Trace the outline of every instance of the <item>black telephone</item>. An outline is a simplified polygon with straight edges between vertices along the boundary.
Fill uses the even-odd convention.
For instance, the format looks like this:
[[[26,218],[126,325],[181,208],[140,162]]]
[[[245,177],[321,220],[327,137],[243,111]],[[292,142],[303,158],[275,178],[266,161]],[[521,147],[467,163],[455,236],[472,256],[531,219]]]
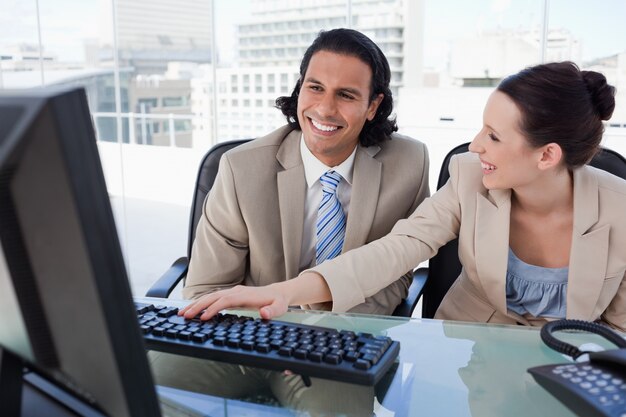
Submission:
[[[533,367],[527,370],[538,383],[576,414],[587,417],[603,417],[608,416],[626,417],[626,339],[601,324],[577,320],[560,320],[546,324],[541,331],[541,339],[551,348],[575,359],[584,354],[589,354],[589,361]],[[577,330],[599,334],[616,345],[619,349],[609,350],[598,352],[587,352],[555,338],[552,333],[560,330]]]

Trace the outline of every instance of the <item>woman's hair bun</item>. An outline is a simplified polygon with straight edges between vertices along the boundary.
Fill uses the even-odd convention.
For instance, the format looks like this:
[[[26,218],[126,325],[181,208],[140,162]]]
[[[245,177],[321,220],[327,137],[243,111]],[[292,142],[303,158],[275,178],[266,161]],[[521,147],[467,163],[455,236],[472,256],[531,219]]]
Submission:
[[[607,83],[606,77],[602,74],[594,71],[581,71],[582,77],[590,94],[595,113],[599,116],[601,120],[607,120],[611,118],[615,107],[615,97],[616,89]]]

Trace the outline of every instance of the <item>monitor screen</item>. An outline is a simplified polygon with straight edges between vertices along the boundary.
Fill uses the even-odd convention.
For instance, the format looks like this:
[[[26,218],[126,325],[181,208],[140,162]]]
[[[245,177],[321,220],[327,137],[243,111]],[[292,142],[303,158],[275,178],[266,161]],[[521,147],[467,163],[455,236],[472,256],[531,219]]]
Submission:
[[[99,157],[91,118],[84,89],[43,88],[0,93],[0,347],[18,356],[65,388],[94,403],[106,414],[113,416],[159,416],[159,407],[140,332]]]

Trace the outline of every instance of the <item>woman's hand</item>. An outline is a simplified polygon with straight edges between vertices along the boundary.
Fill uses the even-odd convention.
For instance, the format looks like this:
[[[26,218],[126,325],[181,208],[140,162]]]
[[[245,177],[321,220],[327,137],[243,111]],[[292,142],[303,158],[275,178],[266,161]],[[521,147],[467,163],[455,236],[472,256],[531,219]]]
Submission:
[[[279,290],[280,286],[273,284],[268,286],[256,287],[239,285],[229,289],[217,291],[203,296],[194,302],[179,310],[178,314],[183,316],[188,319],[195,317],[204,310],[200,318],[202,320],[208,320],[223,309],[230,308],[258,308],[260,315],[263,319],[269,319],[284,314],[287,310],[289,303],[288,297]]]
[[[200,318],[204,320],[208,320],[224,308],[258,308],[262,319],[270,319],[285,313],[289,305],[300,305],[332,301],[332,296],[329,288],[322,276],[315,272],[304,272],[298,277],[282,282],[260,287],[246,286],[239,285],[227,290],[217,291],[203,296],[196,301],[181,309],[178,314],[190,319],[195,317],[204,310]]]

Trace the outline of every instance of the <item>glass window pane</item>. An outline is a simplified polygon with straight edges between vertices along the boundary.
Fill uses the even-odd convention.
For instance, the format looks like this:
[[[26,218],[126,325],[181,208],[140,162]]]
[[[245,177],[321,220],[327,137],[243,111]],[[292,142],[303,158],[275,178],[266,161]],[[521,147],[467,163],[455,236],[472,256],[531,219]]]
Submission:
[[[0,89],[5,88],[13,89],[34,87],[42,84],[42,78],[41,65],[39,61],[39,45],[37,23],[36,4],[34,0],[27,1],[23,0],[3,0],[2,11],[0,15]],[[50,57],[50,54],[44,54],[44,57]]]
[[[330,0],[289,2],[285,1],[266,1],[233,0],[215,2],[217,31],[216,36],[220,61],[216,71],[218,80],[229,80],[233,83],[227,91],[220,91],[218,99],[225,98],[231,104],[228,119],[220,119],[217,136],[222,140],[263,135],[286,123],[284,116],[273,106],[277,97],[291,93],[297,79],[286,78],[287,74],[297,73],[302,55],[320,30],[345,25],[347,8],[345,0]],[[244,115],[251,111],[262,116],[252,124]],[[318,17],[323,8],[325,18]]]
[[[413,137],[421,139],[428,145],[431,162],[431,188],[434,189],[439,168],[446,153],[455,146],[472,139],[481,126],[483,108],[488,96],[502,78],[527,66],[539,63],[541,58],[540,37],[544,2],[535,0],[516,0],[502,1],[478,0],[469,2],[461,0],[427,0],[423,2],[409,2],[409,10],[404,25],[404,42],[402,58],[401,87],[396,104],[396,109],[400,131]]]
[[[592,7],[596,5],[579,0],[564,1],[560,0],[551,0],[550,5],[550,13],[547,49],[547,61],[571,60],[582,69],[598,71],[605,75],[609,83],[617,88],[616,105],[612,118],[607,122],[604,138],[604,144],[626,155],[626,75],[626,27],[623,22],[626,15],[626,3],[619,0],[607,0],[602,3],[602,7]]]

